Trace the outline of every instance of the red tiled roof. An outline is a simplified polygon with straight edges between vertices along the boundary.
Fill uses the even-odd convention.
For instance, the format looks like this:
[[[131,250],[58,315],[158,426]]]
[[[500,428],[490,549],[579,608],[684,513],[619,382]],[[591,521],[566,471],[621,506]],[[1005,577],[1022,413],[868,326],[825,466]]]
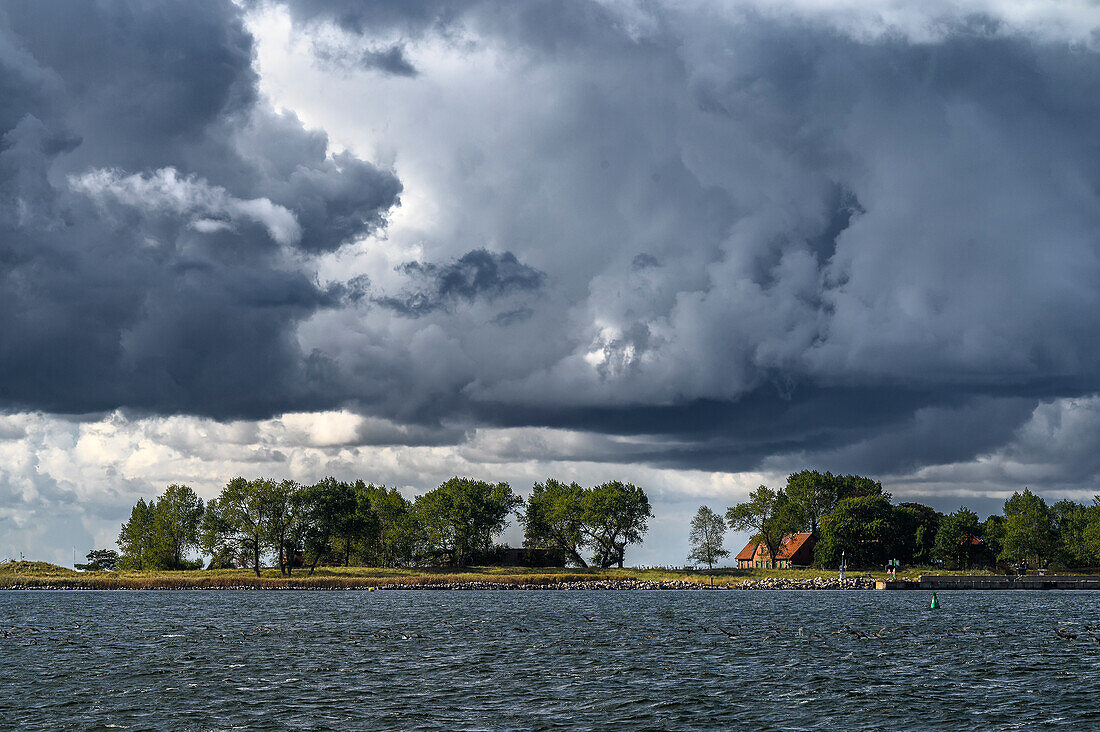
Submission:
[[[734,557],[738,561],[751,561],[754,557],[756,550],[757,542],[751,541]]]
[[[788,560],[796,553],[811,536],[811,532],[805,532],[785,536],[776,560]],[[760,542],[750,541],[736,556],[736,561],[751,561],[756,558],[758,549],[762,559],[767,557],[767,550]]]
[[[803,533],[798,533],[784,537],[784,542],[778,553],[777,559],[782,560],[790,559],[812,535],[808,532]]]

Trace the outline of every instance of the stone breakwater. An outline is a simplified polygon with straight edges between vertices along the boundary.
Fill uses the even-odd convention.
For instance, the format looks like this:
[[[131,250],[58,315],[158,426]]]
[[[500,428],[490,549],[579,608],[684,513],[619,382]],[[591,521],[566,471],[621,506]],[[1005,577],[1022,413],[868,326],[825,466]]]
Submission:
[[[842,580],[838,578],[817,578],[769,578],[745,581],[737,585],[737,589],[750,590],[834,590],[838,589],[853,590],[875,590],[875,579],[868,577],[849,577]]]
[[[714,584],[681,580],[666,581],[625,579],[579,581],[536,581],[522,582],[468,581],[417,581],[293,580],[265,580],[247,583],[208,584],[199,582],[128,583],[124,581],[80,582],[34,582],[5,584],[0,589],[31,590],[312,590],[321,591],[344,590],[440,590],[579,591],[656,590],[817,590],[844,589],[875,589],[875,580],[859,577],[842,580],[834,578],[773,578]]]

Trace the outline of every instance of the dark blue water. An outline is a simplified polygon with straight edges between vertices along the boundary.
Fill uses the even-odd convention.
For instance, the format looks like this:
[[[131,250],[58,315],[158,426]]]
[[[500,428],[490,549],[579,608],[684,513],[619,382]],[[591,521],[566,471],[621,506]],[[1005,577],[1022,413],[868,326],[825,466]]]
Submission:
[[[2,591],[0,597],[0,726],[4,729],[156,729],[160,730],[629,728],[636,729],[935,729],[1100,729],[1100,641],[1100,606],[1100,592],[941,592],[942,610],[929,611],[925,592],[445,592],[421,591],[343,592],[84,592]]]

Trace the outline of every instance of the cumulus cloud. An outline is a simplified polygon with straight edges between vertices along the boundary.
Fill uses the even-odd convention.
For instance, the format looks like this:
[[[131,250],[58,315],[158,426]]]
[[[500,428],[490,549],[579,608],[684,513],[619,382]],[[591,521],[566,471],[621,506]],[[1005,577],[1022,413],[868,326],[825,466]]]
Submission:
[[[834,470],[875,472],[931,496],[958,484],[991,497],[1034,471],[1051,490],[1078,491],[1093,472],[1087,449],[1064,449],[1048,461],[1077,467],[1043,472],[1036,445],[1073,441],[1050,426],[1048,412],[1082,419],[1100,388],[1100,150],[1100,17],[1094,3],[823,1],[697,3],[289,0],[143,8],[111,3],[49,2],[6,6],[0,13],[0,397],[4,410],[182,415],[255,423],[296,414],[303,445],[458,450],[482,430],[548,430],[585,439],[524,443],[525,460],[546,454],[649,469],[780,474],[806,460]],[[965,477],[994,462],[1001,468],[980,480]]]
[[[173,167],[159,169],[149,176],[137,174],[125,175],[119,170],[96,169],[67,177],[70,187],[101,203],[114,202],[154,213],[164,211],[177,215],[187,215],[190,227],[207,234],[232,229],[234,219],[249,219],[263,226],[274,241],[284,245],[296,244],[301,238],[301,229],[292,212],[266,198],[242,200],[232,196],[223,188],[209,184],[192,176],[181,178]]]

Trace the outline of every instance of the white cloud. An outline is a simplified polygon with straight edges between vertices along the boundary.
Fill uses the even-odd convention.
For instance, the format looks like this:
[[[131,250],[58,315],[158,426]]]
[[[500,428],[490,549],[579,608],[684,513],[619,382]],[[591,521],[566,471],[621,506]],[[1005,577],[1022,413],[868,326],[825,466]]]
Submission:
[[[125,173],[119,170],[100,168],[69,176],[68,181],[71,188],[101,203],[110,201],[153,213],[164,213],[190,217],[188,225],[204,234],[231,228],[233,220],[249,220],[264,226],[273,240],[285,246],[299,242],[302,232],[294,214],[284,207],[273,203],[267,198],[244,200],[232,196],[222,187],[212,185],[193,176],[180,176],[176,168],[164,167],[149,175]]]

